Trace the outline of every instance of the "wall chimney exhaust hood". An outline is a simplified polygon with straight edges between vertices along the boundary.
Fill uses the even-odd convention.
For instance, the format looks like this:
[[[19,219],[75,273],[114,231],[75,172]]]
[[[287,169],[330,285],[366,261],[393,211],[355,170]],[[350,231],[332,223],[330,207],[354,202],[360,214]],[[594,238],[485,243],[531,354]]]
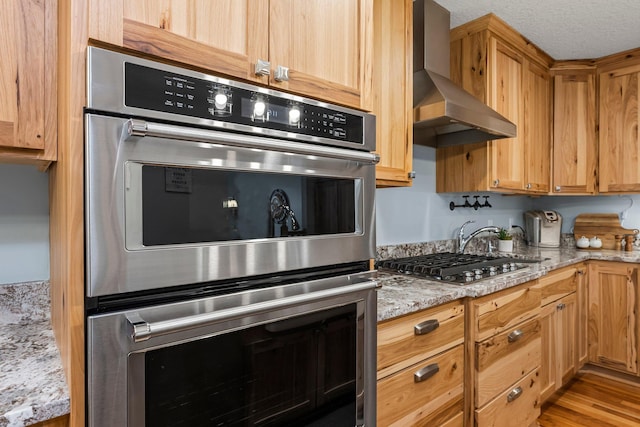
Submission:
[[[501,115],[480,101],[450,80],[450,12],[431,0],[413,0],[413,55],[414,71],[413,78],[414,144],[442,147],[512,137],[516,137],[516,126]]]

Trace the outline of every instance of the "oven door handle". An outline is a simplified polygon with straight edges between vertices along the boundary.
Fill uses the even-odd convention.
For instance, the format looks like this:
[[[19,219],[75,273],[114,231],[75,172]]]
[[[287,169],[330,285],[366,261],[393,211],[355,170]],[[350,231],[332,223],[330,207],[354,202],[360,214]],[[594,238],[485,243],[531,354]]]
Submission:
[[[159,321],[150,323],[145,321],[137,312],[131,312],[126,315],[130,329],[130,336],[134,342],[146,341],[151,338],[205,326],[211,324],[284,308],[292,306],[369,290],[377,287],[377,281],[366,281],[361,283],[318,291],[269,301],[199,314],[185,317]]]
[[[270,138],[256,138],[230,133],[224,133],[195,128],[188,128],[167,124],[155,123],[137,119],[129,119],[126,125],[126,130],[129,136],[142,137],[156,137],[218,144],[223,143],[228,145],[270,150],[274,151],[289,152],[306,155],[313,155],[344,160],[354,161],[365,164],[377,164],[381,157],[376,153],[363,152],[333,147],[318,146],[291,141],[286,141]]]

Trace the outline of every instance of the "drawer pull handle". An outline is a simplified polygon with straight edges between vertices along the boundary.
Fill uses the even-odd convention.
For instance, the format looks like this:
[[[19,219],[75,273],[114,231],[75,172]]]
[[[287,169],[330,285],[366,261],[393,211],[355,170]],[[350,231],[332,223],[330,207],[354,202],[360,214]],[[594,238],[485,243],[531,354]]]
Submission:
[[[417,383],[424,381],[430,378],[438,372],[439,372],[439,367],[437,363],[427,366],[414,373],[414,382]]]
[[[522,330],[518,329],[509,334],[508,337],[508,342],[511,343],[518,341],[523,335],[524,334]]]
[[[420,323],[414,326],[414,334],[417,335],[422,335],[427,334],[433,331],[439,327],[439,321],[436,319],[431,319]]]
[[[522,389],[523,388],[519,386],[515,388],[508,394],[507,399],[508,402],[512,402],[521,396],[523,391]]]

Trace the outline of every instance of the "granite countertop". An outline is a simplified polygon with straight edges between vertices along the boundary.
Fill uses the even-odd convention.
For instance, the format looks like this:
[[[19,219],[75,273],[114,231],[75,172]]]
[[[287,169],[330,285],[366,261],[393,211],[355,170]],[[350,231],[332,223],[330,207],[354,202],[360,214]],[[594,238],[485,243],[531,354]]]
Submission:
[[[499,275],[494,279],[486,279],[476,283],[467,285],[452,284],[396,273],[378,272],[377,279],[381,286],[378,290],[378,300],[377,321],[382,321],[446,303],[464,297],[479,297],[518,285],[545,275],[549,271],[571,265],[581,261],[592,259],[627,262],[640,263],[640,251],[626,252],[610,250],[580,250],[570,247],[547,249],[525,247],[519,249],[512,254],[503,254],[509,256],[541,259],[541,262],[530,267],[506,274]]]
[[[50,319],[49,285],[47,281],[0,285],[0,364],[0,427],[21,427],[52,419],[69,413],[70,407],[69,396],[59,352],[56,345]]]

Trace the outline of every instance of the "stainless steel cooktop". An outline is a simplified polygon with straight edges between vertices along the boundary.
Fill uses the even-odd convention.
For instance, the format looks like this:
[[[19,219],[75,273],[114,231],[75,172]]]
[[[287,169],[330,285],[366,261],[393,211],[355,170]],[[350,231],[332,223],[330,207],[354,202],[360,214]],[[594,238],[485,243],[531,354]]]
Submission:
[[[467,284],[529,267],[533,263],[540,262],[536,260],[488,255],[481,255],[450,253],[436,253],[426,255],[380,260],[376,262],[376,268],[382,271],[390,271],[458,284]]]

